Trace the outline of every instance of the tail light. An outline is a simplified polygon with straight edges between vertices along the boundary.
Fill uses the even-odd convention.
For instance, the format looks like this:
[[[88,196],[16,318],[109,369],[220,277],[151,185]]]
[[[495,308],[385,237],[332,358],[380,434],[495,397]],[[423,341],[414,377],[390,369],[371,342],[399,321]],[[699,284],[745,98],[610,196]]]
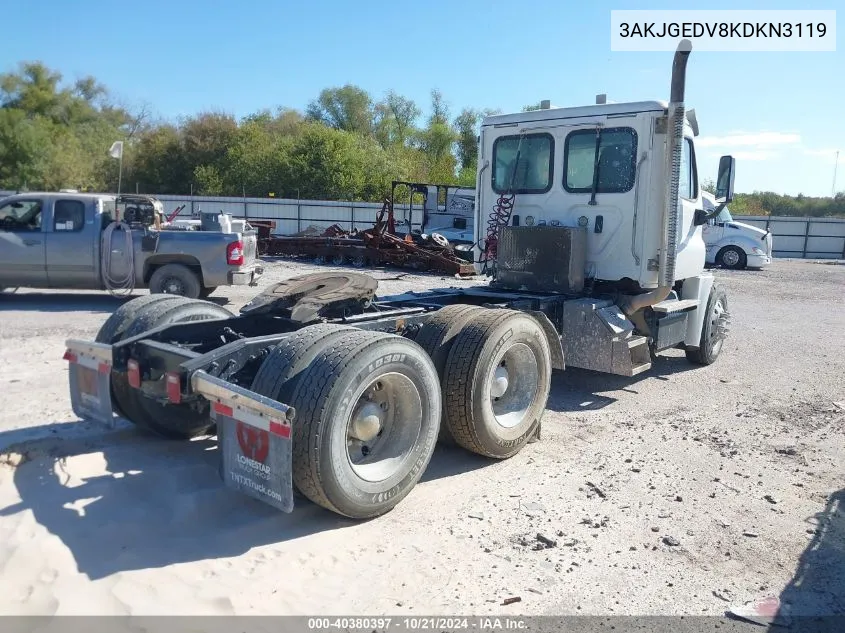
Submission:
[[[244,264],[244,250],[242,241],[238,240],[229,244],[226,251],[227,261],[228,265],[240,266]]]
[[[130,359],[127,364],[128,374],[128,382],[130,386],[137,389],[141,387],[141,381],[140,368],[138,363],[135,359]]]
[[[165,376],[166,380],[166,390],[168,399],[171,403],[178,404],[181,402],[181,380],[178,372],[167,372]]]

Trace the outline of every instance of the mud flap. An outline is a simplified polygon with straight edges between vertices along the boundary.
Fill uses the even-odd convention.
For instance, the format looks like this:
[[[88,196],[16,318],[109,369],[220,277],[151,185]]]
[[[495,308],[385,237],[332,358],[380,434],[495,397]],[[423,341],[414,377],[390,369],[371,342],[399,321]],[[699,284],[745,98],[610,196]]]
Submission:
[[[291,422],[295,413],[293,408],[198,370],[192,377],[192,388],[211,402],[211,416],[217,425],[218,445],[221,454],[224,485],[286,512],[293,511],[292,458],[292,431]]]
[[[69,387],[73,413],[83,419],[92,419],[102,423],[110,428],[114,428],[118,419],[113,412],[110,390],[110,379],[112,364],[112,350],[111,345],[71,339],[66,341],[66,351],[63,358],[69,362]]]

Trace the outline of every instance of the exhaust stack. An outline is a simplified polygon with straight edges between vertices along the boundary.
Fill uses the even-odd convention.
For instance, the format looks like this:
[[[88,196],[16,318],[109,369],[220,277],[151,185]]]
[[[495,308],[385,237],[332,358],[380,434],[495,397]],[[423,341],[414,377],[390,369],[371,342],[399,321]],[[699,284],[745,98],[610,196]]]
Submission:
[[[684,38],[679,44],[674,57],[671,82],[670,101],[668,108],[668,140],[668,179],[663,212],[663,242],[660,257],[658,283],[660,287],[670,286],[674,284],[675,269],[677,250],[679,185],[685,115],[685,106],[684,99],[687,61],[692,48],[690,40]]]
[[[675,269],[677,250],[679,185],[684,123],[686,114],[684,101],[687,60],[692,49],[691,40],[683,39],[679,44],[674,55],[670,91],[670,101],[668,107],[667,170],[668,178],[664,196],[662,226],[663,230],[662,241],[659,257],[658,286],[655,290],[635,296],[625,297],[619,304],[626,315],[631,316],[639,310],[660,302],[668,297],[675,280]]]

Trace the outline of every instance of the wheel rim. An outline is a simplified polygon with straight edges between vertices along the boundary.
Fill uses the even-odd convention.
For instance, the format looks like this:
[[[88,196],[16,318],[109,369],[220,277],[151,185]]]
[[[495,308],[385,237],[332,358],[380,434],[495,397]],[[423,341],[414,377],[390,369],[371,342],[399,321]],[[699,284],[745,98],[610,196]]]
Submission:
[[[711,351],[713,355],[717,355],[720,351],[724,341],[727,316],[725,306],[721,298],[714,303],[711,319],[710,338]]]
[[[723,253],[722,259],[725,265],[731,267],[735,266],[739,263],[740,257],[738,252],[732,249],[729,249]]]
[[[499,358],[499,362],[494,365],[489,377],[490,401],[494,416],[498,424],[505,428],[514,428],[522,422],[535,399],[539,390],[540,376],[539,363],[532,349],[524,343],[516,343],[504,351]]]
[[[184,286],[182,282],[178,278],[174,277],[167,277],[162,284],[163,292],[167,294],[184,295],[185,293]]]
[[[401,373],[387,373],[372,381],[358,392],[356,403],[347,422],[347,456],[352,471],[363,480],[370,482],[383,481],[402,471],[412,454],[422,431],[423,408],[421,394],[411,379]]]

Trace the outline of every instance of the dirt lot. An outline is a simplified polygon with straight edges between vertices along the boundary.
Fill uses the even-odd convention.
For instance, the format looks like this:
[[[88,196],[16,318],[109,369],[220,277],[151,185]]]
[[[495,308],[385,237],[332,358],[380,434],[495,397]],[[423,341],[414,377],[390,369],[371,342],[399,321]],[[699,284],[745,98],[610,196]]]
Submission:
[[[766,271],[716,272],[728,291],[733,328],[720,360],[710,368],[695,368],[673,351],[646,374],[630,379],[570,369],[555,376],[541,440],[508,461],[493,463],[459,450],[439,448],[421,484],[392,512],[376,520],[356,524],[304,502],[288,516],[224,489],[217,474],[213,439],[171,444],[123,427],[110,431],[77,421],[70,408],[62,343],[69,337],[92,338],[118,301],[102,294],[21,291],[0,299],[0,449],[16,444],[25,459],[0,466],[0,613],[54,614],[263,613],[286,614],[723,614],[729,606],[776,595],[798,612],[845,613],[845,266],[779,260]],[[470,282],[377,270],[381,294]],[[261,285],[311,270],[309,266],[274,262]],[[215,294],[235,311],[257,291],[224,289]],[[517,596],[522,600],[504,607],[504,599]]]

